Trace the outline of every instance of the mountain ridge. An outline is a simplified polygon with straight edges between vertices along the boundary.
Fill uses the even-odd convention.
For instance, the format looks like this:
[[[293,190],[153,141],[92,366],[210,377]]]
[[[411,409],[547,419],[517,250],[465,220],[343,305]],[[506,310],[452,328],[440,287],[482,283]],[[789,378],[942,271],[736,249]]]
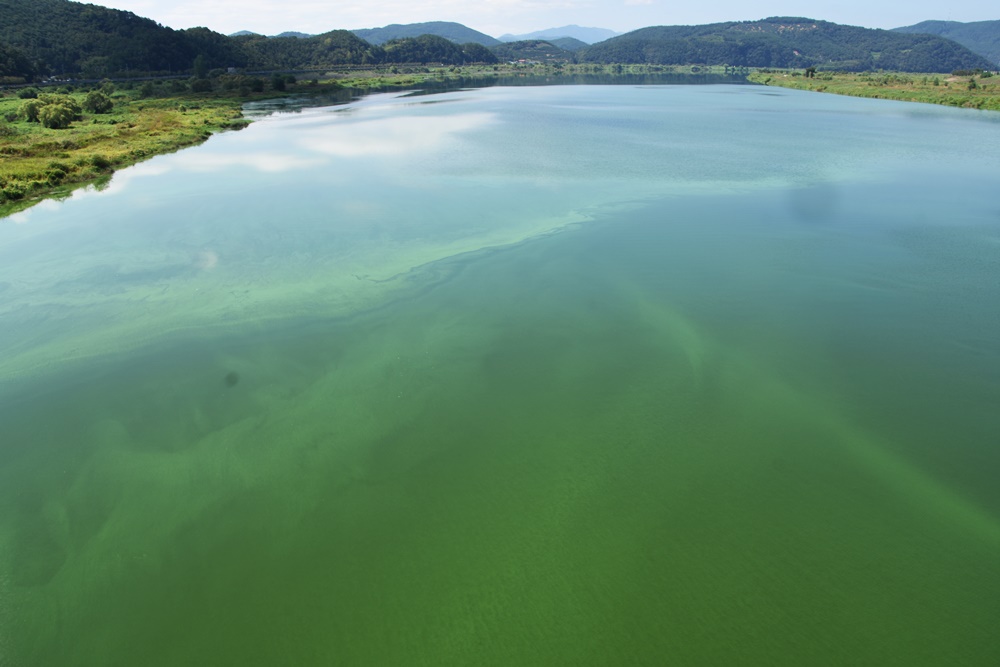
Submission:
[[[581,61],[594,63],[727,65],[749,67],[800,68],[814,67],[849,71],[886,70],[909,72],[949,72],[959,69],[988,69],[993,67],[988,60],[952,40],[927,34],[907,34],[886,30],[850,26],[802,17],[771,17],[755,21],[728,22],[690,26],[656,26],[643,28],[596,44],[581,52]]]
[[[893,29],[894,31],[912,34],[930,34],[949,39],[958,43],[990,60],[994,65],[1000,64],[1000,20],[968,22],[929,20],[917,24]]]
[[[590,45],[622,34],[612,30],[594,27],[583,27],[573,24],[555,28],[549,28],[519,35],[509,34],[501,35],[498,39],[503,42],[509,42],[535,40],[544,40],[550,42],[554,39],[565,38],[572,38]]]
[[[352,29],[352,33],[374,45],[379,46],[395,39],[414,38],[429,34],[439,36],[456,43],[476,43],[488,47],[497,45],[501,42],[495,38],[458,23],[443,21],[434,21],[421,23],[405,24],[391,24],[380,28],[360,29]]]

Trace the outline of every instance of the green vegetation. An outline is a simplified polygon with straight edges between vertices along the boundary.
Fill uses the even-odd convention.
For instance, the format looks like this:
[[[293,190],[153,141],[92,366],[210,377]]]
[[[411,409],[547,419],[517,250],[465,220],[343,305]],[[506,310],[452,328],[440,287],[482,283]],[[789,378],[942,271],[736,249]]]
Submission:
[[[573,60],[573,54],[558,47],[548,41],[540,40],[524,40],[506,43],[496,46],[492,50],[501,61],[509,61],[525,60],[539,62],[567,62]]]
[[[912,26],[897,28],[893,30],[904,33],[929,34],[950,39],[987,58],[995,65],[1000,64],[1000,20],[970,22],[966,23],[951,21],[943,21],[933,20],[922,22]]]
[[[252,34],[229,37],[201,27],[176,31],[128,12],[63,0],[0,0],[0,83],[22,83],[46,75],[70,76],[97,79],[106,77],[125,78],[143,75],[190,73],[202,80],[212,69],[291,70],[394,63],[446,64],[493,63],[497,60],[485,47],[500,42],[457,24],[450,24],[465,30],[448,32],[468,37],[462,45],[446,36],[431,36],[424,33],[410,34],[424,24],[409,26],[384,46],[367,42],[348,30],[335,30],[308,37],[268,37]],[[426,31],[440,24],[426,24]]]
[[[341,68],[346,66],[491,64],[503,61],[750,67],[788,67],[851,71],[950,72],[959,69],[990,69],[996,65],[953,40],[933,35],[868,29],[803,18],[781,18],[691,26],[664,26],[644,28],[588,46],[577,40],[563,40],[560,44],[536,39],[505,43],[456,23],[440,22],[394,25],[368,30],[333,30],[320,34],[267,37],[249,32],[229,37],[202,27],[176,31],[131,13],[67,0],[0,0],[0,84],[33,81],[49,76],[91,79],[190,74],[202,81],[214,71],[288,71]]]
[[[36,74],[68,74],[94,78],[142,73],[177,73],[190,71],[196,57],[202,54],[211,68],[238,65],[241,56],[231,39],[203,28],[176,31],[129,12],[63,0],[0,0],[0,44],[16,49],[31,63]],[[17,76],[31,77],[23,72]]]
[[[989,61],[955,42],[937,36],[868,29],[803,18],[776,17],[759,21],[722,23],[696,26],[666,26],[645,28],[598,43],[579,53],[581,62],[622,63],[735,65],[749,67],[810,67],[854,71],[889,70],[907,72],[950,72],[957,69],[993,68]]]
[[[40,195],[66,193],[75,186],[107,177],[115,169],[167,152],[203,141],[215,131],[240,128],[246,124],[240,113],[241,99],[227,92],[200,94],[189,92],[169,93],[169,85],[152,87],[152,96],[144,97],[140,89],[108,93],[97,90],[59,94],[43,93],[34,98],[23,99],[15,95],[0,97],[0,215],[5,215],[36,203]]]
[[[748,75],[750,81],[767,85],[861,97],[930,103],[959,107],[1000,111],[1000,77],[994,77],[989,71],[979,72],[957,72],[950,76],[942,76],[931,73],[920,74],[902,73],[869,73],[820,72],[811,77],[798,70],[773,71],[761,70]]]
[[[426,34],[418,37],[394,40],[386,43],[384,47],[385,61],[395,63],[435,63],[459,65],[469,62],[479,62],[488,64],[497,63],[497,58],[489,49],[479,44],[473,43],[459,45],[439,36]]]

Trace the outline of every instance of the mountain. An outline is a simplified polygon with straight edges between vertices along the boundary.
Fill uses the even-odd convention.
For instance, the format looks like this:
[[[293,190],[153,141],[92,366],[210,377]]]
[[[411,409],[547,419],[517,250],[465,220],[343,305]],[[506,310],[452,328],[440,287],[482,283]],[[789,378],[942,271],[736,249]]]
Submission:
[[[259,35],[246,35],[230,39],[238,46],[245,59],[247,67],[254,69],[298,69],[330,66],[337,64],[375,64],[383,61],[385,55],[382,49],[372,45],[346,30],[336,30],[310,37],[267,37]]]
[[[863,28],[798,17],[773,17],[757,21],[731,22],[692,26],[664,26],[643,28],[596,44],[577,54],[581,62],[618,63],[733,65],[753,67],[814,67],[852,71],[885,70],[912,72],[949,72],[959,69],[991,68],[989,61],[956,42],[937,36]]]
[[[280,37],[284,37],[307,38],[315,36],[310,34],[300,32],[292,31],[285,31],[275,36]]]
[[[204,28],[176,31],[129,12],[63,0],[0,0],[0,43],[13,47],[33,61],[43,63],[40,73],[75,74],[96,78],[131,72],[177,72],[190,70],[196,57],[202,54],[209,67],[241,66],[240,56],[227,37]]]
[[[520,41],[498,44],[490,49],[500,61],[508,62],[522,60],[540,62],[567,62],[572,59],[573,54],[558,47],[547,41],[541,40],[522,40]]]
[[[963,22],[930,20],[906,27],[895,28],[894,31],[910,34],[928,34],[946,38],[954,41],[983,56],[992,62],[995,66],[1000,63],[1000,20],[985,21],[962,23]]]
[[[504,42],[510,42],[526,40],[546,40],[554,43],[554,39],[570,37],[588,44],[593,44],[616,36],[621,34],[608,29],[589,27],[582,27],[575,25],[569,25],[558,28],[550,28],[520,35],[505,34],[498,39]]]
[[[586,48],[589,44],[571,37],[562,37],[545,40],[550,43],[566,51],[573,52]]]
[[[499,40],[458,23],[450,22],[427,22],[403,25],[394,24],[379,28],[351,30],[355,35],[374,45],[381,45],[394,39],[415,38],[426,34],[438,36],[459,44],[474,43],[489,47],[499,44]]]
[[[473,42],[459,45],[445,38],[435,35],[425,34],[418,37],[397,39],[385,43],[382,47],[385,54],[385,63],[436,63],[458,65],[475,62],[492,64],[498,62],[497,58],[486,46]]]

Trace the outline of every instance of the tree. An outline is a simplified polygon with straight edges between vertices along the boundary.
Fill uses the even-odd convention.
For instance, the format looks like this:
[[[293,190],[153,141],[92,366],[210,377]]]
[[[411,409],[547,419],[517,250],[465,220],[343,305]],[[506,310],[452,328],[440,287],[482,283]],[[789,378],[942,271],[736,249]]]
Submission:
[[[194,60],[193,69],[194,76],[199,79],[205,79],[208,70],[208,66],[205,58],[203,54],[199,54]]]
[[[91,91],[84,100],[83,104],[83,108],[91,113],[100,114],[108,113],[113,109],[114,103],[107,95],[99,91]]]
[[[51,129],[62,129],[67,128],[77,116],[69,105],[61,103],[45,104],[38,112],[38,120],[44,126]]]

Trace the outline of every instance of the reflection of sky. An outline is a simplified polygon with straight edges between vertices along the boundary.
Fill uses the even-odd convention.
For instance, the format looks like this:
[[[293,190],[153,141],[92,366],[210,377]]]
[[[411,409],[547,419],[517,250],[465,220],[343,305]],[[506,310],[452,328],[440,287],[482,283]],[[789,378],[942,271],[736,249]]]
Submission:
[[[396,155],[437,150],[459,133],[477,129],[494,121],[493,114],[482,112],[440,116],[408,116],[390,117],[332,125],[320,136],[303,139],[298,142],[300,148],[340,157],[352,157],[372,155]]]

